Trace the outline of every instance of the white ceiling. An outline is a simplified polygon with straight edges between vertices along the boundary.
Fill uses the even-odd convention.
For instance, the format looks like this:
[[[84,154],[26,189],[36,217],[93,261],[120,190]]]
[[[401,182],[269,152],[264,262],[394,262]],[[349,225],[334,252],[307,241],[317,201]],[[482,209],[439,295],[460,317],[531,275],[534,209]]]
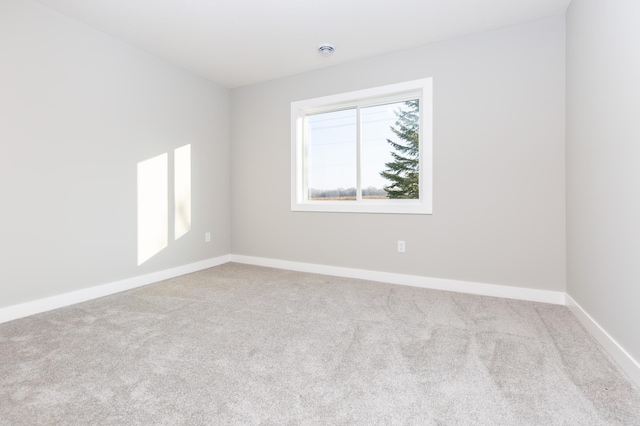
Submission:
[[[229,88],[255,83],[461,36],[521,23],[553,15],[564,13],[571,0],[37,0],[45,5]],[[337,50],[331,58],[318,56],[317,46],[325,41],[333,44]]]

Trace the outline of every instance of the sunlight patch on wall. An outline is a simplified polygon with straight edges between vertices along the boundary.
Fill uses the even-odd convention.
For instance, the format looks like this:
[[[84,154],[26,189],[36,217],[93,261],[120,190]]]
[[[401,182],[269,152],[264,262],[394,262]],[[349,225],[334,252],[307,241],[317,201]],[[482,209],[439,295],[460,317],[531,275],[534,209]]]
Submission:
[[[137,209],[138,215],[137,219],[138,231],[138,266],[143,263],[168,246],[168,155],[166,153],[138,163],[137,168]]]
[[[178,239],[190,231],[191,227],[191,144],[180,147],[174,150],[174,210],[175,214],[174,219],[174,239]]]

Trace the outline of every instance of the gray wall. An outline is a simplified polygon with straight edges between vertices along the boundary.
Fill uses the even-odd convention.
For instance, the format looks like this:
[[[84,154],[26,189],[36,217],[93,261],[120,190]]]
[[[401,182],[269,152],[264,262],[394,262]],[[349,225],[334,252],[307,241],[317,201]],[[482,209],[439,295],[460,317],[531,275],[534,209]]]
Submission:
[[[547,19],[317,71],[232,90],[232,252],[236,254],[330,265],[559,291],[565,291],[565,159],[564,155],[565,107],[565,30],[564,15]],[[434,214],[427,216],[290,212],[290,102],[310,98],[425,77],[434,77]],[[396,253],[396,240],[406,240],[407,253]]]
[[[567,259],[567,293],[578,303],[619,343],[636,359],[640,361],[640,307],[640,54],[640,2],[632,0],[573,0],[567,12]]]
[[[229,215],[229,94],[227,90],[59,14],[31,0],[1,0],[0,5],[0,185],[2,200],[0,222],[0,307],[71,291],[227,254],[230,250]],[[140,162],[186,144],[192,144],[192,231],[177,241],[170,240],[168,247],[141,266],[137,266],[136,166]],[[204,231],[212,232],[212,243],[204,244]],[[170,225],[174,215],[170,209]]]

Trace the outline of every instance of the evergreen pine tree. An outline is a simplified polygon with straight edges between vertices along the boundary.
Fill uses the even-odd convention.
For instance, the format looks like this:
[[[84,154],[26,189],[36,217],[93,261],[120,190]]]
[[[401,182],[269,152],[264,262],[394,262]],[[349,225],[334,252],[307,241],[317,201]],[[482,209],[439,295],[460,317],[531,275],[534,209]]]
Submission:
[[[396,142],[387,138],[387,142],[395,149],[391,154],[394,160],[385,164],[387,169],[379,174],[391,183],[383,188],[390,199],[419,199],[419,99],[404,102],[404,107],[397,114],[396,124],[390,128],[400,140]]]

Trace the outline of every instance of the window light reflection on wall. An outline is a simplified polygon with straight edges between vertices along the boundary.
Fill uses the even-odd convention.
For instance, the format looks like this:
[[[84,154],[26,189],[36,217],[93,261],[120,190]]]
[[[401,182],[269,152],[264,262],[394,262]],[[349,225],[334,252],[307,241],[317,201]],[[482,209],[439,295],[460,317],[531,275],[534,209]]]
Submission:
[[[140,265],[147,261],[167,247],[169,243],[169,159],[169,153],[164,153],[155,157],[137,163],[137,264]],[[188,144],[173,150],[173,186],[174,240],[178,240],[191,230],[191,145]]]

